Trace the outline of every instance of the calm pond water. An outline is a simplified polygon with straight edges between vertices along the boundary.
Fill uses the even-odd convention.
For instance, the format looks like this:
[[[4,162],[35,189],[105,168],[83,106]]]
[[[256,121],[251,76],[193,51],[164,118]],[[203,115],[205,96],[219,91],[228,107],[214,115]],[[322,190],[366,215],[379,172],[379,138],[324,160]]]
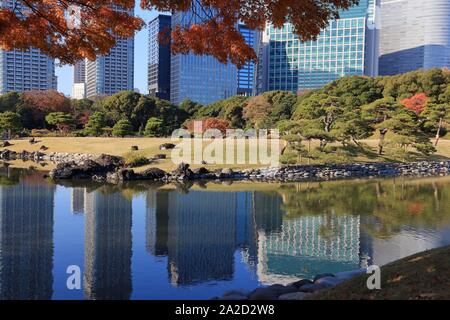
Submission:
[[[283,283],[325,272],[345,271],[373,264],[381,265],[419,251],[450,244],[450,178],[365,180],[316,183],[282,184],[247,183],[194,185],[191,189],[185,186],[161,186],[142,183],[130,184],[120,188],[106,185],[67,182],[63,185],[53,184],[43,179],[41,173],[2,168],[0,172],[0,299],[208,299],[230,289],[252,289],[260,285]],[[79,266],[82,272],[82,289],[69,291],[66,284],[68,266]]]

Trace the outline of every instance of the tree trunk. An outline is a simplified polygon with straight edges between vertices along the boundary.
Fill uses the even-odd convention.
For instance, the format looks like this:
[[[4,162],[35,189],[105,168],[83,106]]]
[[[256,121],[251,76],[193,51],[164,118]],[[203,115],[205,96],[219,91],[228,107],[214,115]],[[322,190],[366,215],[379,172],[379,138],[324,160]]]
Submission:
[[[378,148],[378,155],[382,155],[383,151],[383,147],[385,138],[385,136],[388,130],[384,128],[379,130],[380,134]]]
[[[352,138],[351,138],[353,142],[354,142],[357,147],[361,148],[361,146],[353,136]]]
[[[283,155],[289,144],[289,142],[285,141],[284,145],[281,151],[281,155]]]
[[[310,160],[311,160],[310,156],[311,157],[310,153],[311,149],[311,139],[308,139],[308,165],[310,165]]]
[[[440,139],[440,133],[442,125],[443,119],[441,118],[440,117],[439,122],[437,132],[436,134],[434,146],[436,147],[437,146]]]

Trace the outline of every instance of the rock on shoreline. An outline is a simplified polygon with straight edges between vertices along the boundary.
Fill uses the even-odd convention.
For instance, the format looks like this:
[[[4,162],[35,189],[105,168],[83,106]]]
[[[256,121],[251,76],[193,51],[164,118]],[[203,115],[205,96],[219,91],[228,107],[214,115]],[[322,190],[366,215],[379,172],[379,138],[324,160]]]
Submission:
[[[314,280],[304,279],[286,285],[274,284],[267,287],[260,287],[249,292],[240,289],[227,291],[220,297],[213,297],[212,300],[302,300],[308,298],[317,292],[332,287],[358,276],[366,273],[368,270],[363,268],[346,272],[341,272],[334,274],[327,273],[325,274],[319,274],[314,277]]]
[[[58,164],[57,168],[50,172],[50,176],[54,179],[89,179],[117,184],[125,181],[144,180],[168,182],[182,181],[209,180],[261,181],[288,182],[335,180],[339,179],[399,176],[414,176],[421,177],[450,175],[450,161],[430,162],[395,163],[349,164],[327,166],[323,165],[301,166],[292,166],[276,168],[258,169],[243,171],[234,171],[230,169],[221,169],[210,171],[204,167],[191,170],[189,164],[180,164],[176,170],[169,173],[157,168],[151,168],[143,172],[138,173],[124,166],[120,158],[103,155],[93,160],[84,160],[80,162],[66,162]],[[115,158],[114,163],[108,162]]]
[[[46,161],[57,163],[57,168],[50,172],[50,176],[54,179],[89,179],[114,183],[137,180],[146,180],[167,182],[178,181],[213,180],[269,181],[290,182],[336,180],[341,179],[398,176],[414,176],[421,177],[450,175],[450,160],[440,161],[425,161],[405,163],[361,163],[326,165],[299,165],[237,171],[227,168],[210,171],[206,168],[191,169],[189,164],[180,164],[176,170],[169,173],[157,168],[151,168],[141,173],[137,173],[125,166],[124,160],[120,157],[105,155],[97,156],[90,154],[77,154],[52,152],[47,154],[40,151],[32,152],[18,152],[7,150],[0,151],[0,160]]]

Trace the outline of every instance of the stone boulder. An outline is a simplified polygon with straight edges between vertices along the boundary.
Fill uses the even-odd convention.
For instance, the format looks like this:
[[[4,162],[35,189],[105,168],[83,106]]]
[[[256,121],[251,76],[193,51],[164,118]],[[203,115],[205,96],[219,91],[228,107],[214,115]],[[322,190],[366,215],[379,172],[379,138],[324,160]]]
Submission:
[[[2,142],[1,147],[8,147],[13,145],[8,141],[3,141],[3,144]]]
[[[249,296],[250,301],[251,300],[274,300],[278,299],[279,296],[289,293],[297,292],[297,288],[293,286],[284,286],[279,284],[275,284],[265,288],[258,288],[251,292]]]
[[[313,293],[326,288],[326,286],[316,283],[312,283],[314,284],[308,284],[304,285],[298,289],[300,292]]]
[[[329,277],[325,277],[321,278],[314,282],[316,284],[323,285],[321,286],[328,287],[332,287],[337,285],[345,281],[345,279],[340,279],[336,277],[331,277],[331,276]]]
[[[294,293],[289,293],[281,295],[278,299],[281,300],[303,300],[308,297],[311,296],[311,293],[301,292],[292,292]]]
[[[168,150],[173,149],[177,146],[175,144],[169,143],[163,143],[165,144],[161,144],[159,147],[160,150]]]
[[[307,279],[303,279],[298,281],[297,281],[290,284],[291,286],[295,286],[298,289],[302,287],[303,285],[312,284],[314,283],[311,280]]]
[[[16,160],[17,156],[17,153],[15,151],[11,151],[11,150],[6,149],[1,151],[0,152],[0,159],[5,160]]]
[[[141,175],[142,179],[147,180],[161,180],[168,176],[167,172],[164,171],[164,170],[157,168],[150,168],[141,173]]]
[[[313,282],[315,282],[320,279],[322,278],[329,277],[334,277],[334,274],[330,273],[324,273],[322,274],[317,274],[314,278]]]
[[[219,299],[220,300],[248,300],[248,295],[249,293],[244,290],[228,290],[230,291],[226,291]]]
[[[339,272],[335,274],[335,277],[339,279],[343,279],[348,280],[358,276],[362,274],[366,274],[367,270],[368,269],[362,268],[360,269],[349,271]]]
[[[172,177],[177,180],[191,180],[194,176],[194,174],[190,168],[190,166],[189,164],[181,163],[177,168],[176,170],[172,172]]]
[[[251,300],[277,300],[279,296],[275,290],[271,290],[267,288],[258,288],[256,289],[250,293],[249,298]]]
[[[68,179],[72,178],[79,179],[90,179],[94,176],[101,177],[106,177],[107,173],[116,171],[121,168],[114,165],[114,164],[117,159],[105,157],[101,157],[99,162],[92,160],[85,160],[79,163],[74,161],[59,163],[56,168],[49,172],[49,176],[53,179]]]
[[[124,166],[124,159],[121,157],[103,154],[98,157],[99,158],[94,159],[95,162],[109,171],[111,171]]]
[[[193,170],[193,173],[197,175],[206,175],[210,174],[210,172],[207,168],[203,167],[199,167],[201,168],[197,168]]]
[[[133,170],[125,169],[120,169],[114,172],[108,172],[106,175],[106,182],[116,184],[126,181],[136,180],[137,176]]]
[[[163,154],[156,154],[154,157],[154,159],[160,160],[168,158],[167,157],[167,155]]]

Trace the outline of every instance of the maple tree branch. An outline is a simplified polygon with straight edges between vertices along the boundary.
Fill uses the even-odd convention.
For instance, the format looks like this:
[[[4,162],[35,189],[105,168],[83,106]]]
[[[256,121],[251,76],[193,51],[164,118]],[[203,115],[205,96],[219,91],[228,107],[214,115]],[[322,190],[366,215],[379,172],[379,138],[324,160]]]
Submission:
[[[67,33],[59,29],[55,24],[55,23],[48,18],[37,9],[31,4],[26,0],[21,0],[22,2],[36,14],[48,22],[50,27],[62,35],[67,35]]]

